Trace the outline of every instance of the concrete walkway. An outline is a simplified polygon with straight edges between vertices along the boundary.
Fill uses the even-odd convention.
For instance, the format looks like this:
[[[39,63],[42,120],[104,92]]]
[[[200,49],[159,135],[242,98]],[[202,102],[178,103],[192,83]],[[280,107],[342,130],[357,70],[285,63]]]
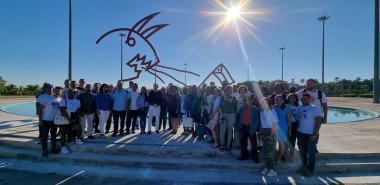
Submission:
[[[321,153],[340,154],[344,153],[353,154],[360,154],[380,153],[380,147],[377,147],[380,142],[380,118],[356,122],[351,122],[336,124],[328,124],[322,126],[320,140],[318,146]],[[166,132],[156,135],[155,133],[151,136],[141,136],[137,135],[120,138],[110,138],[94,141],[109,145],[121,143],[126,143],[132,145],[137,145],[174,146],[181,146],[193,151],[195,146],[197,150],[214,151],[207,143],[195,140],[189,136],[183,136],[178,133],[177,135],[173,136]],[[36,137],[38,134],[38,129],[36,123],[37,117],[23,116],[0,112],[0,132],[1,140],[16,140],[28,142],[35,142]],[[334,106],[341,106],[356,107],[371,110],[376,112],[380,112],[380,105],[372,104],[371,99],[351,98],[329,98],[329,105]],[[6,99],[0,99],[0,106],[2,105],[19,102],[33,101],[33,98],[8,98]]]

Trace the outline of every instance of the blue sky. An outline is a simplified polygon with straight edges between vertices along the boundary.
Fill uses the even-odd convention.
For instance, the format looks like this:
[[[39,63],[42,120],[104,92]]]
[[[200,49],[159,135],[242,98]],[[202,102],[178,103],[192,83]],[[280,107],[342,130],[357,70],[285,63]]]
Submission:
[[[188,63],[189,70],[199,73],[202,77],[188,77],[187,81],[192,84],[199,84],[213,68],[223,62],[237,81],[247,80],[247,67],[233,27],[225,27],[208,38],[206,30],[220,21],[220,17],[208,16],[200,13],[206,11],[222,11],[222,9],[210,0],[73,0],[73,79],[85,78],[89,83],[98,82],[116,83],[120,76],[120,51],[119,38],[116,34],[108,36],[99,46],[94,43],[101,34],[113,28],[131,27],[144,16],[154,12],[161,12],[149,25],[162,23],[171,24],[148,39],[155,46],[163,65],[184,69],[184,63]],[[326,82],[338,77],[349,79],[362,78],[373,78],[373,0],[320,0],[316,1],[302,0],[252,0],[247,8],[265,10],[267,14],[256,17],[245,17],[258,28],[252,30],[260,40],[253,38],[239,21],[243,41],[255,78],[263,80],[281,79],[281,53],[278,48],[282,46],[286,46],[285,55],[284,80],[290,80],[294,78],[297,82],[302,78],[321,78],[321,38],[322,24],[315,19],[324,14],[331,16],[326,25],[325,75]],[[0,73],[7,81],[18,85],[37,84],[47,81],[60,86],[67,77],[68,39],[68,0],[1,0],[0,9],[0,21],[2,25],[0,31]],[[137,82],[150,87],[155,78],[144,72]],[[125,45],[124,62],[135,55],[136,49],[132,49]],[[124,77],[132,76],[132,71],[125,67]],[[184,75],[180,73],[170,73],[180,79],[184,80]],[[139,53],[150,54],[148,49],[142,47]],[[173,82],[170,78],[164,77],[165,82]]]

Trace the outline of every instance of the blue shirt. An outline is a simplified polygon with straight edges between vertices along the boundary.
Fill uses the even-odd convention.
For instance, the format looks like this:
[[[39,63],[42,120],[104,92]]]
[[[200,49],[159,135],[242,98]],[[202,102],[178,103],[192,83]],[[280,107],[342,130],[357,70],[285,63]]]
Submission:
[[[111,109],[112,99],[111,101],[111,96],[108,94],[98,93],[96,96],[96,108],[104,111],[108,111]]]
[[[111,96],[112,96],[113,104],[113,110],[118,111],[124,111],[128,108],[128,102],[130,98],[130,94],[128,90],[122,88],[120,89],[117,88],[113,90]]]
[[[274,108],[276,112],[278,119],[278,138],[281,141],[287,141],[288,134],[288,130],[287,115],[290,110],[288,106],[285,106],[283,110],[281,107],[274,106],[276,107]]]

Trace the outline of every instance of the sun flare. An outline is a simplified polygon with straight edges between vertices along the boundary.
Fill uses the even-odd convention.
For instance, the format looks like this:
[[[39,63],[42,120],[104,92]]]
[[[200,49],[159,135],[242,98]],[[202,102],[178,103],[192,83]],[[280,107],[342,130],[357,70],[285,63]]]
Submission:
[[[235,20],[240,17],[242,12],[241,13],[241,8],[239,6],[236,6],[229,8],[227,12],[226,18],[228,19],[226,20]]]

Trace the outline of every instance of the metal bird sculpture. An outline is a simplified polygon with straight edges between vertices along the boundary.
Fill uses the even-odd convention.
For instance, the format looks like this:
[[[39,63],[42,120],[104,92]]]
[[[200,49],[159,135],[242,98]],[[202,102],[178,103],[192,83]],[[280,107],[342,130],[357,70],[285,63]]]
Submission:
[[[200,76],[200,75],[190,71],[187,71],[165,66],[160,65],[160,59],[157,53],[155,48],[149,40],[149,38],[155,34],[155,33],[168,25],[169,24],[159,24],[155,25],[145,28],[148,23],[156,16],[161,12],[157,12],[147,16],[140,20],[131,28],[119,28],[113,29],[107,32],[102,35],[97,39],[96,44],[99,44],[104,38],[113,33],[118,32],[127,32],[127,35],[125,43],[130,47],[134,47],[137,43],[136,37],[141,38],[148,46],[152,52],[154,56],[154,60],[148,58],[146,54],[142,54],[138,53],[127,62],[126,65],[134,69],[135,76],[122,80],[126,81],[133,80],[139,78],[141,73],[145,71],[154,76],[158,78],[161,82],[166,83],[157,73],[165,75],[171,78],[182,85],[186,85],[186,84],[160,69],[161,68],[169,70],[191,74],[196,76]]]
[[[226,67],[221,63],[209,73],[209,74],[202,82],[199,86],[200,88],[212,75],[216,77],[221,84],[224,82],[222,81],[227,81],[229,86],[230,85],[234,83],[235,83],[235,81]]]

